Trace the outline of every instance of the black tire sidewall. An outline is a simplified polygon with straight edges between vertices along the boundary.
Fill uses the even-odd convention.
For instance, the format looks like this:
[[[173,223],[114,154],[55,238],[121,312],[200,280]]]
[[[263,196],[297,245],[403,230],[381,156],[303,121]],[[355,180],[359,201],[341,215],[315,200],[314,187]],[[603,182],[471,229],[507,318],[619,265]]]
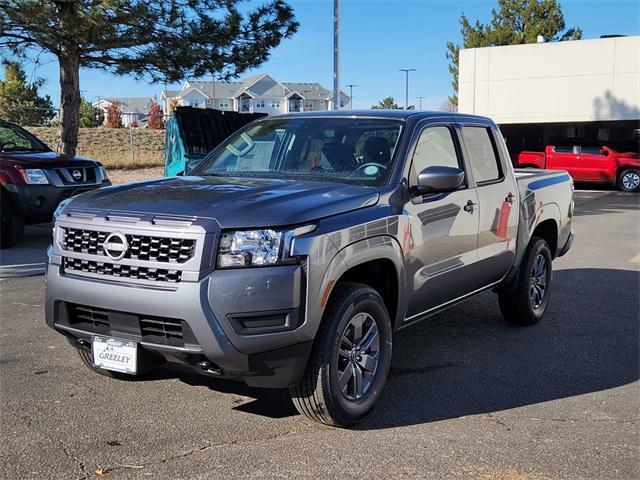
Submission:
[[[391,361],[392,351],[392,334],[389,316],[380,296],[373,290],[363,288],[358,290],[348,297],[335,316],[332,327],[330,348],[326,352],[329,358],[325,357],[327,372],[326,378],[328,390],[334,405],[338,410],[338,414],[348,423],[354,423],[358,421],[371,410],[379,398],[386,382]],[[342,335],[349,321],[358,313],[368,313],[373,318],[377,325],[380,337],[380,354],[377,373],[373,383],[367,392],[359,400],[349,400],[343,395],[338,386],[337,369],[337,354]]]
[[[543,317],[549,305],[551,295],[553,274],[552,273],[552,259],[550,250],[546,242],[542,239],[538,239],[532,246],[526,264],[526,269],[523,276],[521,288],[523,288],[522,294],[526,299],[529,316],[537,322]],[[531,275],[534,262],[539,254],[542,254],[546,262],[546,285],[544,298],[541,307],[534,309],[529,295],[532,280]]]
[[[633,172],[640,176],[640,170],[633,168],[628,168],[624,170],[618,175],[617,182],[617,186],[619,190],[626,192],[636,192],[640,191],[640,185],[637,189],[630,190],[624,187],[623,181],[624,175],[630,172]]]

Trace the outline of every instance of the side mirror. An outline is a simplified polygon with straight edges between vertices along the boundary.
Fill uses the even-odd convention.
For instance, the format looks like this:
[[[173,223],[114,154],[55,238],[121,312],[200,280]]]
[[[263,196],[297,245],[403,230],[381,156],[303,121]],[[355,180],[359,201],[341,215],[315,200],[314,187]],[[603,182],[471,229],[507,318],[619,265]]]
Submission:
[[[415,189],[418,194],[423,194],[445,192],[457,190],[463,183],[465,179],[465,175],[464,171],[458,168],[443,166],[429,166],[418,174],[417,183]]]
[[[609,151],[605,148],[601,148],[600,150],[600,154],[606,156],[608,156],[609,155]]]

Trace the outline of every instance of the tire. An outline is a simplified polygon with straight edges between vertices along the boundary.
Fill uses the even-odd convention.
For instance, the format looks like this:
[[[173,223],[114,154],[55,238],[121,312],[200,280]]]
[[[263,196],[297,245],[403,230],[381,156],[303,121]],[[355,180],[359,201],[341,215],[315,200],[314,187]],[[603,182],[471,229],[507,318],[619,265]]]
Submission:
[[[640,192],[640,170],[633,168],[629,168],[620,172],[617,178],[616,184],[618,189],[622,191],[629,192]]]
[[[362,421],[372,409],[380,397],[389,371],[392,349],[392,336],[391,323],[384,302],[379,293],[367,285],[345,282],[337,285],[317,334],[314,347],[301,382],[289,390],[294,403],[300,413],[317,422],[332,426],[346,427]],[[355,349],[356,342],[361,345],[360,350]],[[341,388],[340,380],[347,380]],[[358,335],[358,325],[362,333]],[[349,348],[348,343],[352,343],[353,348]]]
[[[92,354],[90,350],[83,348],[74,347],[76,350],[83,364],[90,370],[94,373],[104,376],[116,379],[123,380],[136,380],[140,376],[118,372],[111,371],[98,367],[93,364]]]
[[[519,274],[516,281],[515,289],[499,292],[498,297],[500,309],[503,316],[510,323],[522,326],[530,326],[539,322],[548,308],[550,298],[552,282],[552,256],[548,245],[544,239],[534,236],[531,240],[523,259]]]
[[[9,248],[17,244],[23,237],[25,223],[24,218],[17,213],[11,203],[4,198],[2,198],[0,208],[0,249],[4,249]]]

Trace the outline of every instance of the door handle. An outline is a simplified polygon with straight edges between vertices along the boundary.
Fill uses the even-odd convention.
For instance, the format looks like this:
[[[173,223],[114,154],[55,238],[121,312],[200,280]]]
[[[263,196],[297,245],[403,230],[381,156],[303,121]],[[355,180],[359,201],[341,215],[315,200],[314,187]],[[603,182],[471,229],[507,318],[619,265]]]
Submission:
[[[510,192],[507,196],[505,200],[507,202],[510,204],[512,204],[515,200],[515,196]]]
[[[474,210],[475,206],[477,206],[478,205],[471,200],[468,200],[467,204],[462,208],[467,212],[472,213]]]

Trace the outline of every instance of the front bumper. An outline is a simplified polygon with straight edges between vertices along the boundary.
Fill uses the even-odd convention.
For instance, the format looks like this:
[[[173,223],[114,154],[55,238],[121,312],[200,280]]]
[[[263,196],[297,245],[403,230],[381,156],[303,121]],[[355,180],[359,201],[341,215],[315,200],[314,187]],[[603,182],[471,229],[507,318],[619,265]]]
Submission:
[[[3,185],[11,196],[18,213],[30,223],[47,222],[52,219],[53,213],[61,201],[84,192],[112,185],[108,179],[99,184],[82,184],[61,187],[52,185],[12,184]]]
[[[52,255],[47,268],[46,319],[48,325],[69,338],[79,348],[89,348],[92,335],[99,334],[138,342],[143,356],[142,369],[164,364],[189,367],[202,374],[242,380],[251,386],[281,388],[297,384],[303,374],[312,344],[309,340],[296,338],[296,329],[304,323],[306,289],[303,268],[297,265],[241,270],[216,271],[195,282],[183,281],[170,288],[129,284],[77,276],[65,273],[58,256]],[[180,342],[145,335],[140,322],[144,318],[176,320],[184,326]],[[88,306],[110,312],[108,326],[73,322],[68,309],[75,305]]]

